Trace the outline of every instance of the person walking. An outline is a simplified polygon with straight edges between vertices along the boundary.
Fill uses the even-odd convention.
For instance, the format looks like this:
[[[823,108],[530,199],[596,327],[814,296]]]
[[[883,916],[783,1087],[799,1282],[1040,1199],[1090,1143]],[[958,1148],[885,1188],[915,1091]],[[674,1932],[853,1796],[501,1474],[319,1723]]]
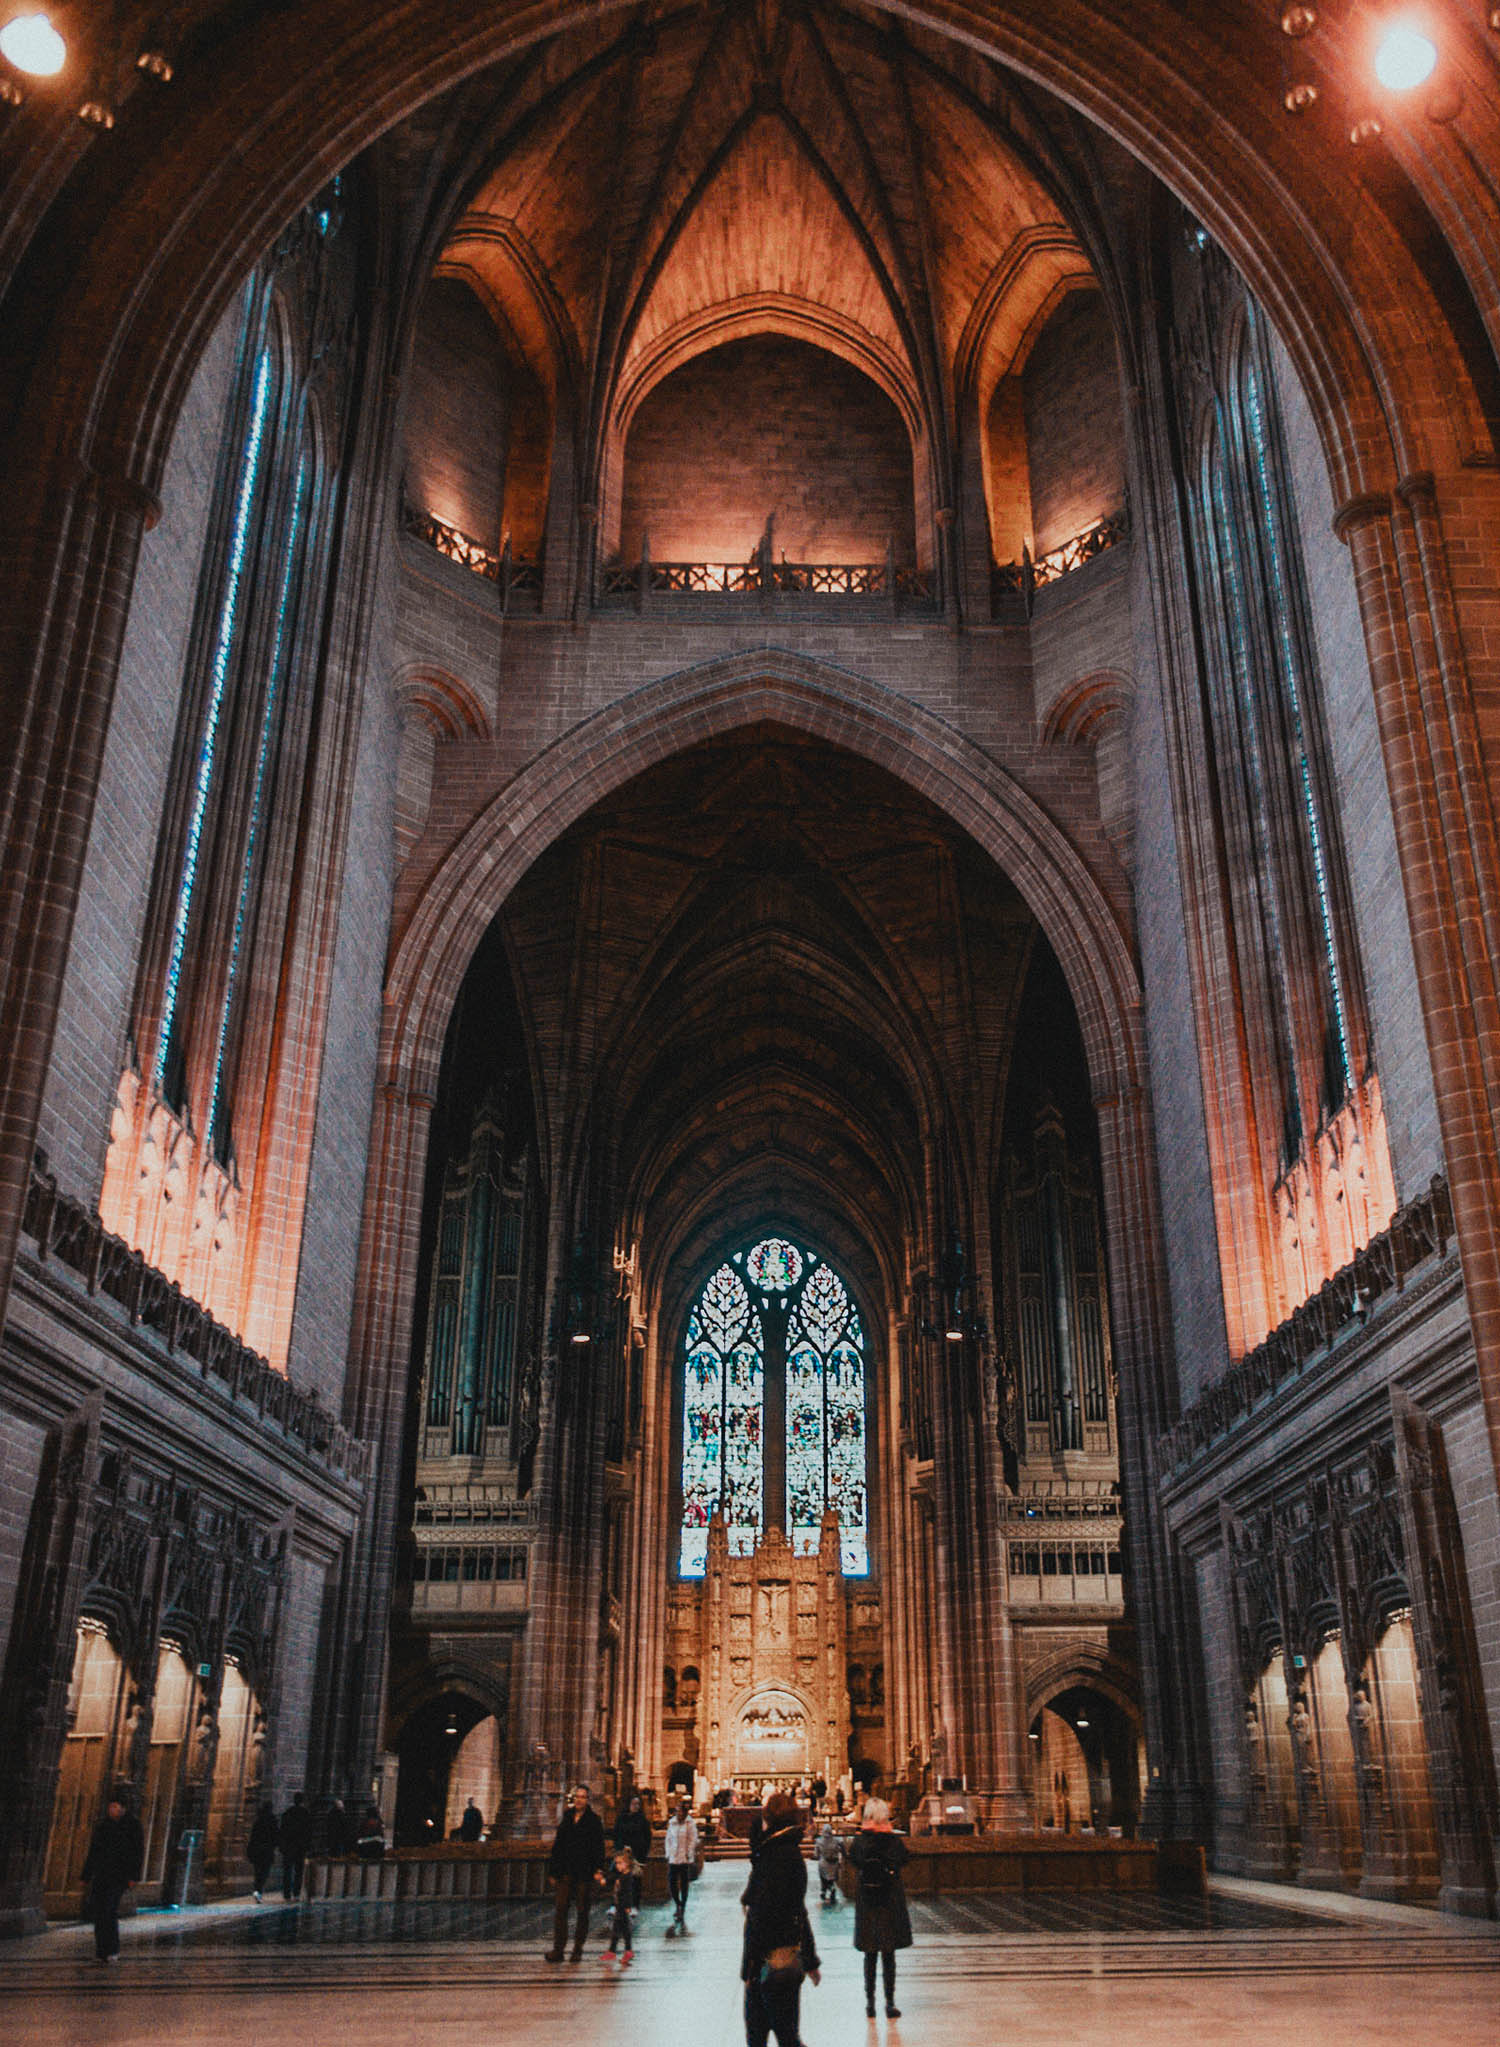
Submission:
[[[838,1878],[843,1855],[843,1846],[830,1816],[824,1822],[818,1839],[817,1855],[820,1884],[820,1902],[822,1906],[838,1905]]]
[[[689,1888],[696,1872],[699,1848],[698,1829],[685,1797],[678,1801],[666,1829],[665,1852],[669,1873],[669,1891],[675,1910],[675,1920],[668,1934],[682,1935],[686,1933],[685,1912]]]
[[[593,1888],[596,1878],[606,1865],[607,1853],[602,1821],[591,1805],[589,1786],[577,1784],[555,1835],[549,1859],[549,1872],[555,1885],[555,1909],[552,1947],[545,1956],[548,1962],[561,1963],[566,1945],[570,1903],[576,1908],[576,1926],[571,1960],[580,1962],[588,1929]]]
[[[640,1792],[631,1792],[625,1806],[617,1815],[613,1829],[612,1846],[616,1852],[626,1847],[630,1849],[637,1864],[643,1867],[649,1858],[652,1844],[652,1828]]]
[[[859,1874],[855,1902],[854,1946],[864,1954],[864,1975],[867,2017],[874,2018],[877,1956],[882,1974],[886,2017],[894,2019],[901,2015],[895,2003],[896,1951],[912,1945],[912,1931],[901,1871],[908,1857],[905,1841],[892,1830],[889,1805],[881,1799],[866,1798],[862,1828],[848,1848],[849,1859]]]
[[[252,1869],[253,1894],[256,1902],[261,1902],[279,1844],[279,1831],[273,1808],[269,1801],[262,1801],[248,1837],[246,1853]]]
[[[109,1797],[104,1817],[96,1825],[81,1873],[87,1886],[85,1912],[93,1924],[96,1958],[105,1963],[117,1961],[120,1952],[119,1911],[125,1892],[140,1878],[145,1852],[144,1830],[118,1791]]]
[[[292,1805],[282,1814],[278,1831],[278,1841],[282,1863],[283,1895],[288,1902],[300,1898],[305,1862],[311,1840],[312,1816],[306,1805],[304,1792],[294,1793]]]
[[[800,1996],[803,1979],[820,1982],[820,1964],[805,1904],[807,1875],[801,1847],[802,1820],[792,1795],[779,1789],[768,1798],[763,1812],[764,1830],[754,1852],[750,1877],[741,1900],[746,1910],[741,1967],[747,2047],[764,2047],[773,2031],[779,2047],[800,2047]]]

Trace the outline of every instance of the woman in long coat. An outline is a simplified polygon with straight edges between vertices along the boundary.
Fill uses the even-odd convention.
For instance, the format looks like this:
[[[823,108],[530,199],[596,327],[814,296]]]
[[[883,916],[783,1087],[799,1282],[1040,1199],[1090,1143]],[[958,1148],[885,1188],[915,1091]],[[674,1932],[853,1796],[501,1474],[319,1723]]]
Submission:
[[[907,1859],[906,1843],[892,1828],[888,1803],[878,1799],[866,1800],[863,1825],[848,1848],[848,1858],[859,1874],[855,1899],[854,1946],[863,1953],[867,2016],[874,2017],[877,1955],[881,1966],[887,2018],[901,2016],[894,2000],[897,1950],[912,1945],[912,1930],[901,1871]]]
[[[751,1874],[741,1900],[746,1909],[741,1974],[745,1987],[746,2047],[765,2047],[773,2030],[779,2047],[800,2047],[800,1991],[803,1978],[819,1983],[819,1960],[805,1906],[807,1875],[801,1847],[802,1817],[789,1793],[777,1791],[765,1802],[763,1831],[752,1851]]]

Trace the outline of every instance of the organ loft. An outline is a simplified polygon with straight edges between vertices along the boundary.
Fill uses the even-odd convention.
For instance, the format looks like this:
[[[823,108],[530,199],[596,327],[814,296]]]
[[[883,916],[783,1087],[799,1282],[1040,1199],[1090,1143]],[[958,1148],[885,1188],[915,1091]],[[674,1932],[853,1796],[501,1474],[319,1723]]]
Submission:
[[[118,1790],[141,1819],[143,1903],[243,1891],[257,1809],[304,1792],[322,1840],[367,1803],[413,1859],[480,1806],[495,1868],[523,1861],[579,1778],[599,1800],[873,1780],[914,1829],[955,1803],[968,1826],[1130,1858],[1166,1841],[1223,1875],[1494,1915],[1500,1817],[1500,249],[1498,16],[1439,0],[1428,81],[1391,86],[1359,54],[1369,10],[1201,0],[703,0],[56,4],[51,71],[15,61],[22,0],[0,1],[0,1934],[75,1915],[91,1831]]]

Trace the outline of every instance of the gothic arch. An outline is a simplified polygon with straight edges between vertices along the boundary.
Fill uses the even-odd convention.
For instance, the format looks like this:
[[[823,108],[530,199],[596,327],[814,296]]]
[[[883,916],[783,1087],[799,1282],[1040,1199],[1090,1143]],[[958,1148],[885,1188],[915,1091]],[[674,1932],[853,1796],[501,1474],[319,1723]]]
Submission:
[[[1120,1707],[1138,1727],[1142,1722],[1142,1706],[1138,1694],[1132,1690],[1120,1665],[1107,1653],[1086,1645],[1072,1644],[1027,1677],[1025,1721],[1028,1726],[1049,1701],[1074,1685],[1090,1689]]]
[[[1096,877],[1063,831],[1016,781],[975,745],[931,713],[848,671],[777,648],[731,656],[645,686],[582,722],[526,767],[465,833],[436,873],[394,947],[387,987],[381,1063],[388,1084],[432,1092],[448,1016],[474,948],[518,880],[547,845],[601,799],[651,765],[691,745],[754,724],[778,724],[823,738],[883,767],[927,796],[993,858],[1026,899],[1063,966],[1079,1014],[1096,1098],[1111,1097],[1145,1083],[1139,983],[1128,937]]]

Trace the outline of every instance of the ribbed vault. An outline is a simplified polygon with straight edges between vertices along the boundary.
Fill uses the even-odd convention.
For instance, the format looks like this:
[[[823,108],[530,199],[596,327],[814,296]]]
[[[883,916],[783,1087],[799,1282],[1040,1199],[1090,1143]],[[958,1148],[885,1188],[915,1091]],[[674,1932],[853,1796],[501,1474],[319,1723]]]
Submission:
[[[1002,873],[929,803],[880,768],[783,728],[762,726],[693,748],[647,771],[596,807],[536,863],[501,913],[534,1048],[559,1184],[588,1189],[587,1206],[618,1216],[618,1235],[642,1245],[645,1292],[668,1304],[729,1237],[781,1215],[816,1233],[871,1299],[898,1299],[933,1202],[934,1160],[966,1152],[970,1133],[989,1127],[1005,1076],[1009,1028],[1034,940],[1035,921]]]

